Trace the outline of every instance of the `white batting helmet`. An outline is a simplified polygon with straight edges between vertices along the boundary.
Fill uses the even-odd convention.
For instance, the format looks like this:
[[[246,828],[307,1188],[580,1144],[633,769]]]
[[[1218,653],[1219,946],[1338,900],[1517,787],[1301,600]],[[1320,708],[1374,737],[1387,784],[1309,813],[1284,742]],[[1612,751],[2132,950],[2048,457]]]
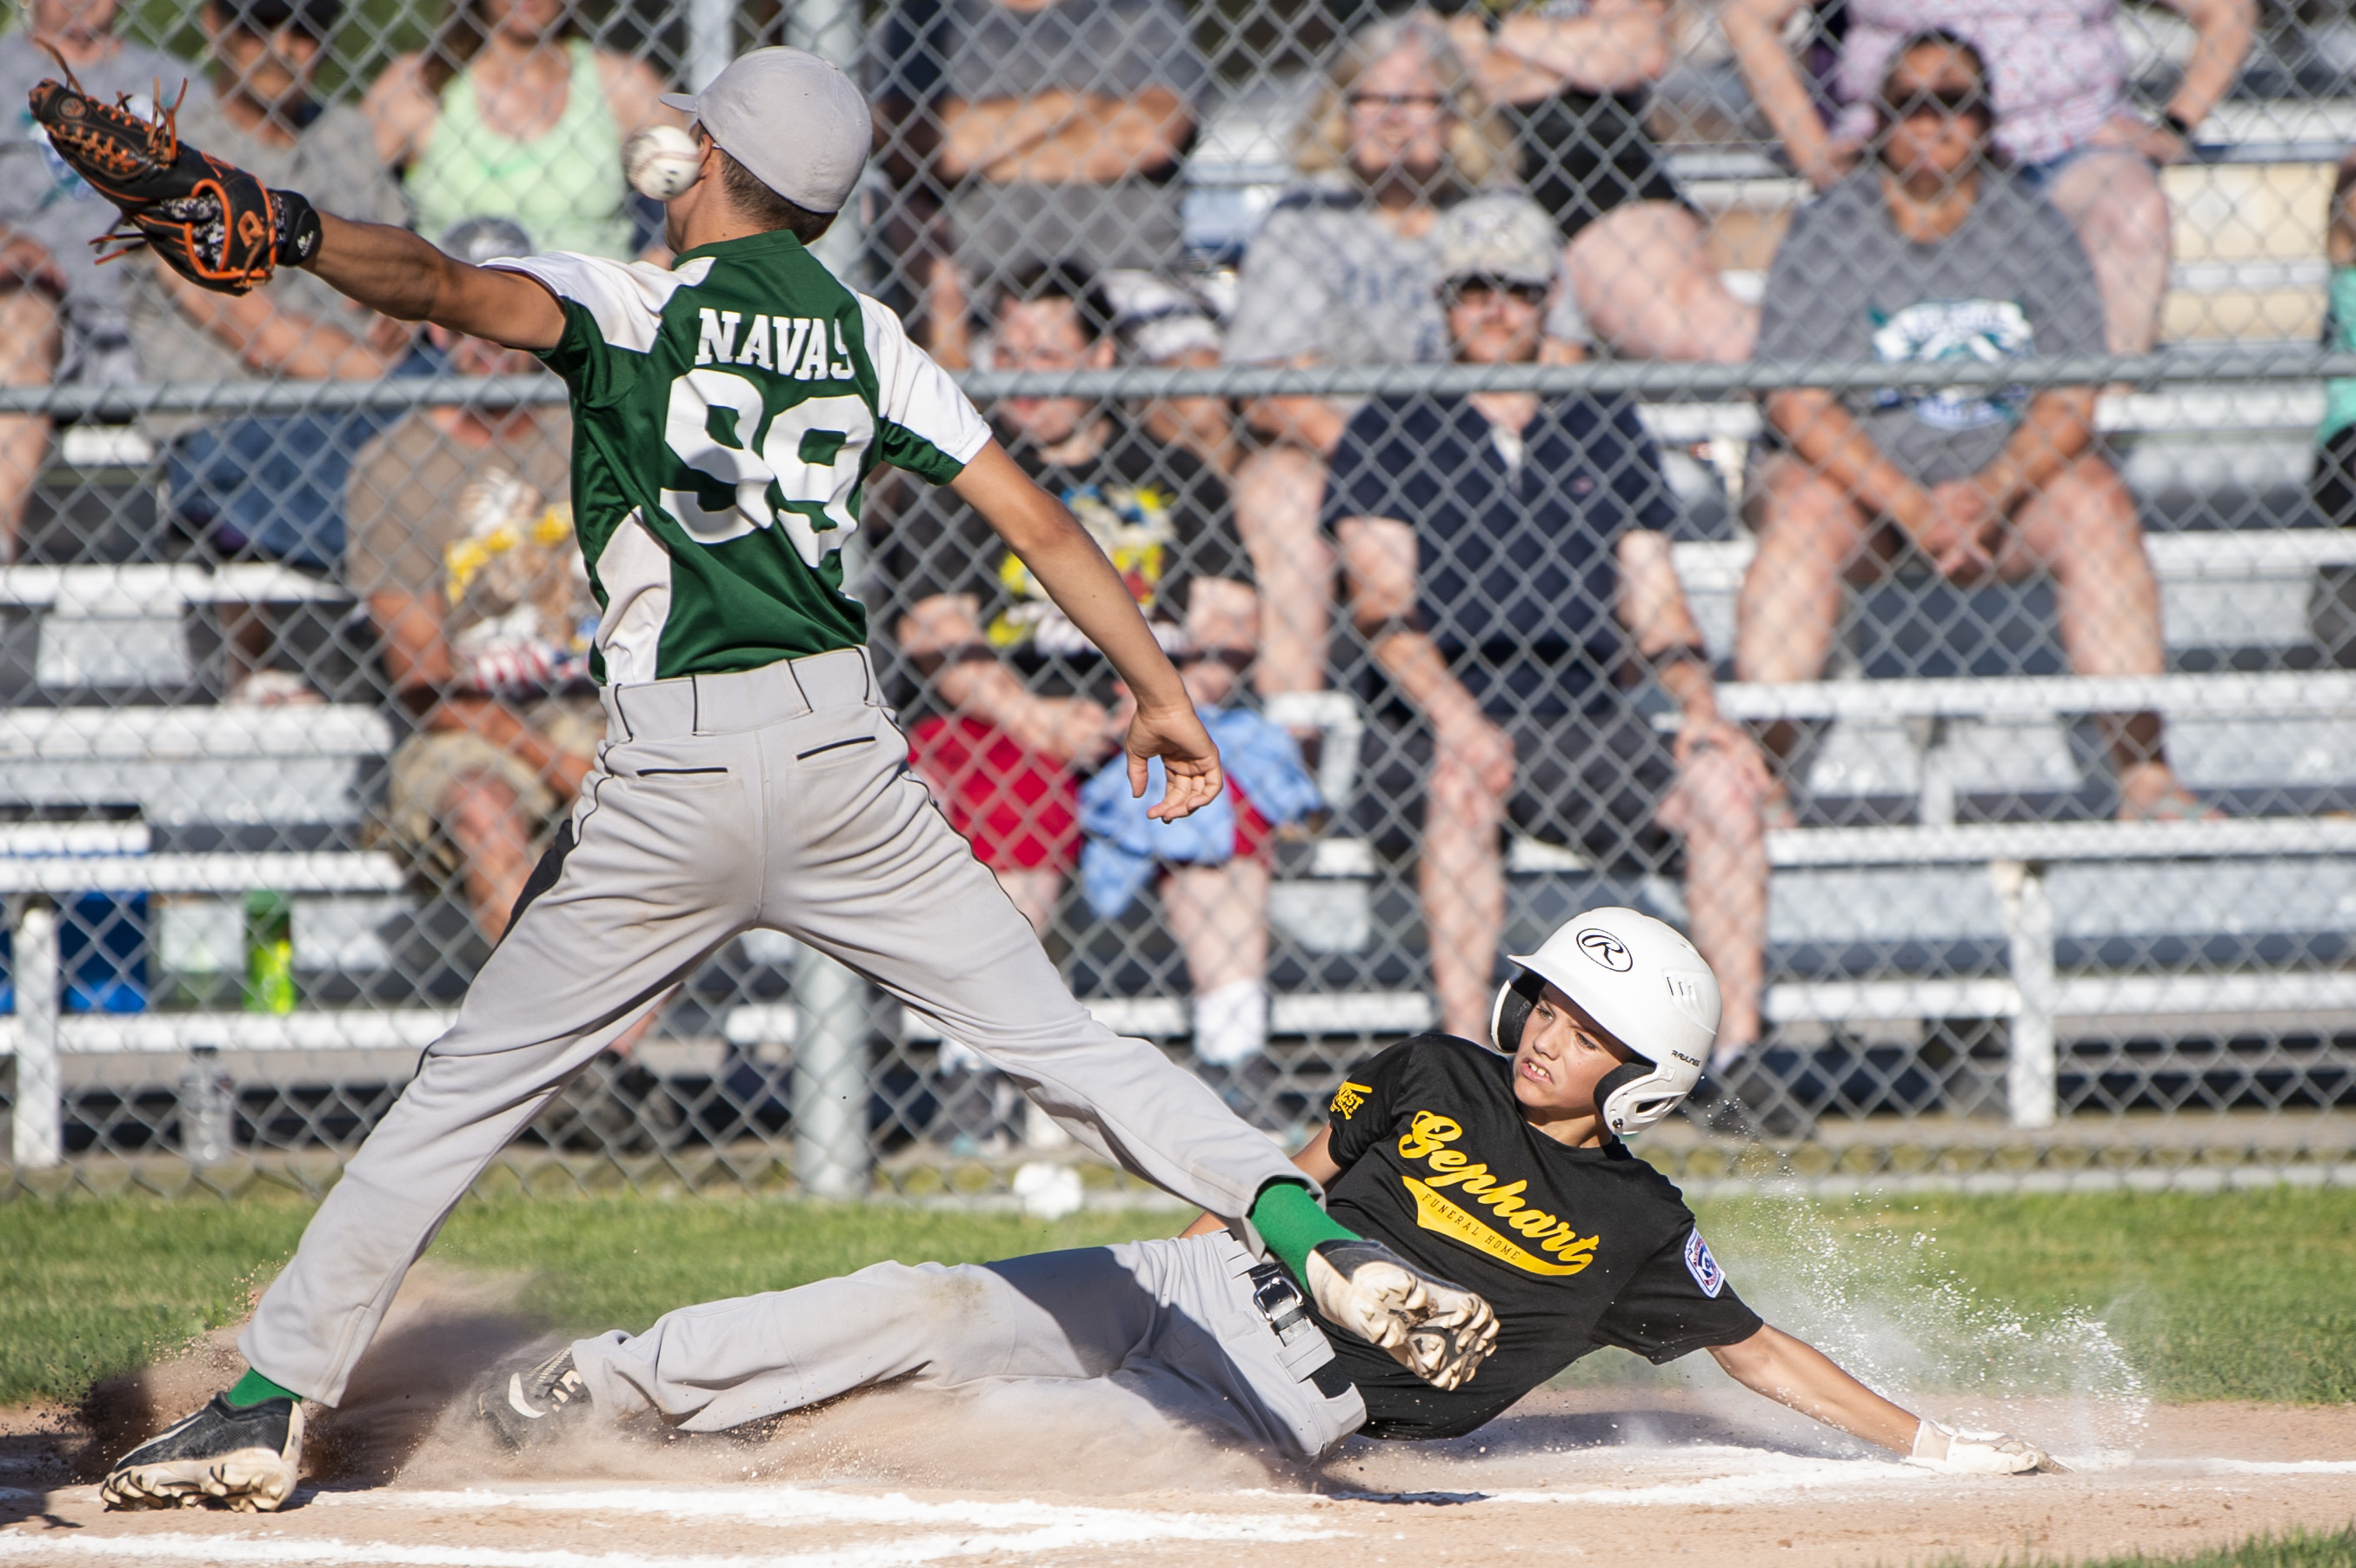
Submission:
[[[1500,988],[1493,1011],[1492,1044],[1505,1053],[1517,1050],[1525,1025],[1546,984],[1551,983],[1638,1058],[1603,1076],[1596,1096],[1606,1125],[1615,1134],[1635,1133],[1656,1123],[1677,1105],[1703,1074],[1720,1020],[1719,983],[1707,963],[1685,937],[1661,921],[1624,907],[1606,907],[1581,912],[1559,927],[1534,954],[1512,958],[1522,971]]]

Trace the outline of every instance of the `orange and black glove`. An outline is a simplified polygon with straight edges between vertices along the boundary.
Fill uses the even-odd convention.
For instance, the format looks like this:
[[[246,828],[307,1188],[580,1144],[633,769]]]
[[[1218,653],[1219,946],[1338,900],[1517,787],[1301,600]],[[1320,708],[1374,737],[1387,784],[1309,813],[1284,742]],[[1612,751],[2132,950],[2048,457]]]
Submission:
[[[92,243],[120,245],[105,260],[147,245],[184,278],[211,292],[241,295],[268,281],[277,265],[299,265],[317,252],[320,223],[309,202],[298,193],[266,189],[253,176],[179,142],[173,105],[146,119],[127,108],[127,98],[110,104],[84,92],[69,70],[67,83],[44,79],[29,93],[31,113],[61,159],[122,211],[123,225]]]

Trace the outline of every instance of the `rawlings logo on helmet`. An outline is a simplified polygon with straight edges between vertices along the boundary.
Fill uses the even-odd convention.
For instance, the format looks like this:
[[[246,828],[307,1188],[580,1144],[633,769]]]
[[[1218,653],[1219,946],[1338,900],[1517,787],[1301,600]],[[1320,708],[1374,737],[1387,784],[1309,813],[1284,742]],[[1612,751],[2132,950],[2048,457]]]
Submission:
[[[1579,933],[1576,938],[1578,947],[1590,960],[1615,973],[1627,973],[1633,968],[1633,959],[1627,946],[1616,936],[1606,931],[1591,928]]]

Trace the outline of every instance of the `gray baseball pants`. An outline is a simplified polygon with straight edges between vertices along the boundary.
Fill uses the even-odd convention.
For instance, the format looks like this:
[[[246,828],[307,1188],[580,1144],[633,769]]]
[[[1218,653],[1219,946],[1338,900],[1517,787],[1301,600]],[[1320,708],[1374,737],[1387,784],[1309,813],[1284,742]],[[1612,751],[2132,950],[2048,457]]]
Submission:
[[[1270,1180],[1306,1180],[1269,1139],[1235,1117],[1210,1090],[1142,1040],[1115,1036],[1074,1000],[1028,925],[905,768],[906,742],[880,700],[864,650],[843,650],[734,675],[701,676],[606,690],[609,735],[567,826],[445,1035],[426,1051],[417,1074],[346,1168],[239,1341],[250,1363],[273,1381],[333,1405],[411,1266],[476,1178],[563,1085],[691,970],[745,929],[784,931],[873,980],[1005,1072],[1082,1144],[1155,1185],[1225,1217],[1241,1216]]]
[[[879,1264],[857,1273],[787,1290],[686,1307],[665,1315],[640,1336],[615,1332],[574,1343],[572,1351],[597,1411],[617,1417],[652,1410],[688,1431],[719,1431],[899,1378],[944,1391],[998,1381],[1100,1379],[1160,1419],[1317,1459],[1365,1422],[1360,1392],[1333,1371],[1319,1390],[1317,1371],[1333,1360],[1329,1341],[1304,1319],[1286,1344],[1253,1298],[1250,1253],[1230,1233],[1037,1254],[980,1265]]]

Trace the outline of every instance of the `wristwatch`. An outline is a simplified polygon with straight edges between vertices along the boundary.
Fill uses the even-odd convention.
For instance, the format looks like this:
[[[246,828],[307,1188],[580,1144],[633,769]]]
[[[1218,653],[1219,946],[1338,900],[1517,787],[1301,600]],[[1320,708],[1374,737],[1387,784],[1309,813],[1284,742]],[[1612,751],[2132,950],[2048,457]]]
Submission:
[[[2195,125],[2188,122],[2171,109],[2164,109],[2159,117],[2162,125],[2189,144],[2193,141]]]

